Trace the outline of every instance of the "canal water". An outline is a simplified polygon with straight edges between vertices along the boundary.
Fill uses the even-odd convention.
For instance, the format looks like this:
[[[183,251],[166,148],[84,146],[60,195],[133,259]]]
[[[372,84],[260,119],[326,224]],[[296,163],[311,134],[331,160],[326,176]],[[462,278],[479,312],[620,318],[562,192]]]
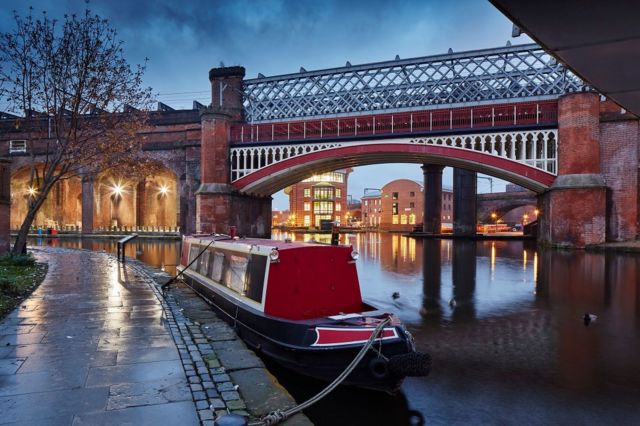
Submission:
[[[352,243],[361,254],[357,264],[364,299],[400,317],[414,336],[418,350],[430,353],[433,359],[432,373],[427,378],[407,378],[397,396],[344,388],[340,388],[305,412],[316,425],[470,425],[486,424],[567,425],[640,424],[640,256],[576,251],[541,250],[533,244],[520,241],[417,240],[395,234],[362,233],[341,236],[343,242]],[[150,241],[140,239],[130,253],[151,265],[174,269],[179,254],[179,242]],[[313,396],[324,384],[290,374],[274,365],[268,366],[299,402]],[[66,242],[60,239],[57,245],[98,250],[115,251],[115,242]],[[328,241],[329,235],[308,235],[280,233],[273,238],[312,239]],[[586,324],[584,318],[586,313],[591,320]]]

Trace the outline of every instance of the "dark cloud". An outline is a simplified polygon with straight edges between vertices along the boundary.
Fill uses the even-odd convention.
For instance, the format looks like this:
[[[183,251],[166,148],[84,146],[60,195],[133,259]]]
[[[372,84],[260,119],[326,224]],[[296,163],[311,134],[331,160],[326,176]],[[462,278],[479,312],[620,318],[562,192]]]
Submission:
[[[445,1],[412,0],[406,1],[370,0],[281,0],[265,1],[253,0],[92,0],[89,6],[94,12],[109,19],[124,41],[127,56],[132,63],[139,63],[150,57],[145,81],[160,94],[159,99],[175,107],[190,107],[192,99],[209,103],[208,70],[223,61],[227,65],[241,65],[246,67],[249,79],[260,73],[271,75],[295,72],[302,66],[310,70],[343,65],[348,60],[354,64],[392,59],[397,54],[404,58],[442,53],[453,47],[455,51],[502,46],[510,36],[511,24],[486,1],[468,0]],[[85,7],[84,0],[1,0],[0,29],[9,29],[12,24],[12,8],[25,15],[30,4],[37,13],[45,9],[50,16],[61,17],[66,13],[81,13]],[[363,187],[378,187],[395,177],[397,168],[388,166],[385,173],[369,174],[358,171],[353,175],[354,195],[359,196]],[[421,179],[418,166],[413,170],[407,177]]]

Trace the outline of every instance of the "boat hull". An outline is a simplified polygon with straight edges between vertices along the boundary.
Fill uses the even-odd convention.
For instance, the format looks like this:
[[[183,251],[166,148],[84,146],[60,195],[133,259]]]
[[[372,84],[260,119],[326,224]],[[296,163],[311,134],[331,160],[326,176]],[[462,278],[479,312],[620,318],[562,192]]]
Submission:
[[[299,374],[330,382],[340,375],[363,347],[364,342],[345,343],[338,345],[319,345],[317,327],[336,328],[354,327],[348,320],[344,321],[323,318],[295,321],[271,317],[252,307],[241,303],[228,295],[214,284],[200,280],[196,274],[191,274],[187,271],[183,276],[183,280],[209,303],[222,319],[233,326],[240,338],[251,348],[286,368]],[[411,336],[399,322],[395,321],[393,325],[384,330],[394,329],[394,338],[378,340],[366,354],[363,359],[346,378],[342,384],[391,393],[395,393],[399,388],[405,376],[389,370],[386,359],[411,353],[415,350]],[[369,318],[382,318],[387,314],[377,311],[362,313]]]

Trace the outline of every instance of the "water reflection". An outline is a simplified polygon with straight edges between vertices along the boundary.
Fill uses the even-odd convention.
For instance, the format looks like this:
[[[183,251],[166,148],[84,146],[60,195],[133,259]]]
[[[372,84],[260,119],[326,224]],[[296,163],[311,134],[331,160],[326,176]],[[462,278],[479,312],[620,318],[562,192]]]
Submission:
[[[609,424],[640,424],[640,413],[635,408],[640,396],[640,272],[640,257],[628,255],[540,250],[534,245],[517,241],[418,240],[413,243],[400,235],[368,233],[346,237],[361,253],[358,268],[363,296],[380,308],[397,313],[414,335],[419,350],[431,353],[435,361],[431,377],[406,379],[400,399],[366,399],[361,392],[344,392],[323,401],[309,413],[315,424],[388,424],[396,414],[400,425],[405,422],[411,409],[422,413],[428,424]],[[586,327],[582,318],[586,312],[598,317]],[[401,296],[396,299],[390,297],[395,291]],[[380,406],[387,410],[382,416]]]
[[[175,274],[177,264],[179,259],[180,247],[181,242],[177,240],[155,239],[139,238],[127,244],[125,251],[126,256],[137,259],[147,264],[164,270],[170,274]],[[104,251],[110,253],[116,253],[117,249],[117,239],[111,239],[67,238],[55,238],[51,239],[37,238],[30,238],[27,243],[32,246],[45,246],[78,249],[83,249],[95,251]]]

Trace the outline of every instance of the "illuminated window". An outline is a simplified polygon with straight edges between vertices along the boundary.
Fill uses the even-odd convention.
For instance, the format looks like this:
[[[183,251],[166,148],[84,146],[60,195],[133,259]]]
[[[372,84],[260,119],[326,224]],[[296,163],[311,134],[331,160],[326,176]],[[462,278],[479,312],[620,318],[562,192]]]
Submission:
[[[335,195],[337,198],[341,197],[341,190],[340,188],[336,188],[335,191]]]
[[[311,203],[309,202],[304,202],[304,211],[310,211],[311,209]]]
[[[310,189],[311,188],[304,188],[303,195],[305,197],[309,197],[311,196]]]
[[[333,202],[327,201],[315,201],[313,204],[313,210],[314,214],[332,214],[333,212]]]
[[[413,224],[412,225],[416,223],[415,218],[416,220],[415,214],[410,214],[409,217],[409,224]]]
[[[365,206],[368,206],[369,204],[368,200],[365,201]]]
[[[335,219],[336,225],[340,225],[341,221],[341,220],[340,216],[335,216]]]
[[[398,224],[399,220],[398,216],[396,215],[397,216],[393,216],[392,219],[392,224]]]
[[[304,180],[303,182],[323,182],[344,183],[344,174],[336,172],[330,172],[319,175],[315,175],[309,178]]]
[[[310,215],[305,215],[303,221],[303,226],[310,226],[311,222],[310,217]]]
[[[393,203],[392,206],[392,215],[398,215],[398,203]]]
[[[334,196],[334,188],[329,186],[321,186],[319,187],[315,187],[314,190],[314,199],[319,200],[333,200]]]
[[[407,224],[407,215],[403,215],[405,214],[401,215],[401,224]]]
[[[340,203],[336,203],[335,206],[335,211],[341,211],[341,205]]]
[[[392,194],[392,198],[393,200],[397,200],[398,198],[398,192],[393,192]]]

